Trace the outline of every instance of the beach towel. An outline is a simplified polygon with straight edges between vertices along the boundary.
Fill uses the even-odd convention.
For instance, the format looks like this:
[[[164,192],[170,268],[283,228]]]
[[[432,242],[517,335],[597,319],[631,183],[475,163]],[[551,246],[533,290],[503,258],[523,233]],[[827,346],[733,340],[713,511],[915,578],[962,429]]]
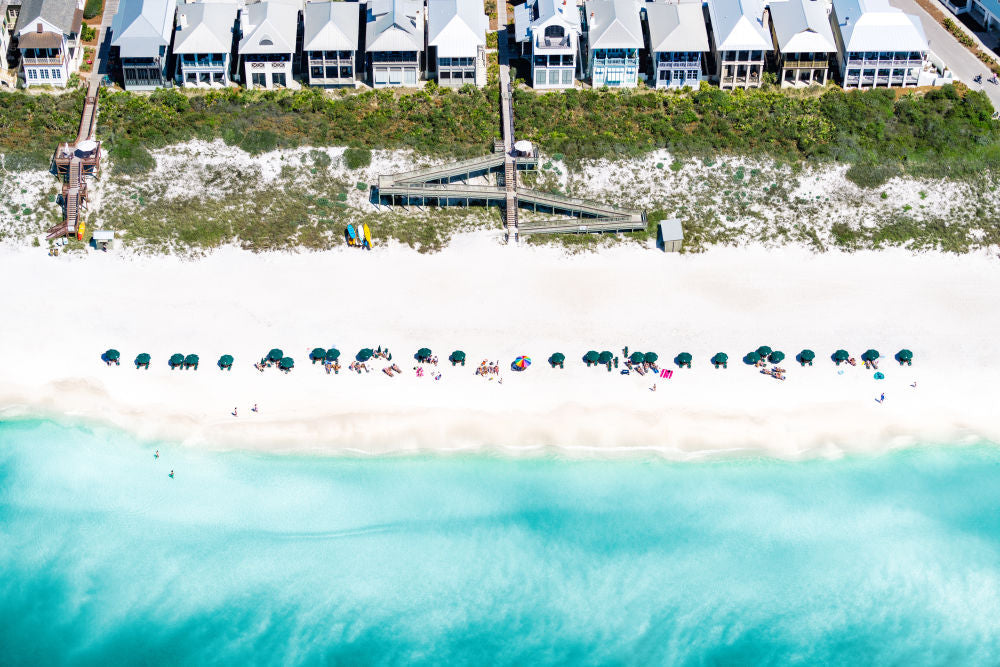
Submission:
[[[671,379],[673,374],[673,371],[668,369],[664,369],[660,371],[660,377],[664,379]]]

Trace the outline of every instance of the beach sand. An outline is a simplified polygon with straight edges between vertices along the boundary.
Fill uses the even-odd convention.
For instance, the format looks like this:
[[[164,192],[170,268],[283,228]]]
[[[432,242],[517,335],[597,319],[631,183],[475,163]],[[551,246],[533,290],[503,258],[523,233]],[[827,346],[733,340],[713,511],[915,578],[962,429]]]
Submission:
[[[1000,439],[1000,422],[995,417],[1000,350],[1000,274],[996,257],[894,251],[814,254],[804,249],[719,249],[688,256],[630,246],[573,255],[553,247],[500,246],[493,231],[460,236],[442,253],[424,255],[400,246],[307,253],[254,254],[228,248],[198,259],[113,252],[51,258],[40,248],[0,249],[1,348],[6,357],[0,375],[0,419],[30,416],[83,418],[122,427],[145,438],[179,440],[191,446],[337,454],[485,451],[502,455],[621,456],[656,454],[682,460],[730,454],[800,458],[877,451],[915,444]],[[585,367],[580,357],[589,349],[619,353],[626,344],[630,350],[656,351],[664,368],[683,350],[694,355],[693,369],[676,370],[669,381]],[[358,376],[345,368],[360,347],[388,346],[404,375],[389,379],[375,359],[371,373]],[[745,352],[765,344],[786,352],[787,381],[774,380],[739,362]],[[882,382],[862,367],[835,367],[828,356],[839,347],[858,358],[867,347],[881,351]],[[308,362],[308,352],[316,346],[340,348],[346,366],[337,377]],[[440,357],[441,380],[414,377],[412,354],[426,345]],[[292,373],[257,372],[252,365],[275,346],[297,361]],[[169,371],[165,362],[175,352],[200,354],[200,371]],[[480,359],[499,360],[504,384],[474,376]],[[508,366],[519,353],[535,359],[529,371],[514,374]],[[914,366],[902,368],[891,358],[901,347],[914,350]],[[803,348],[816,350],[815,366],[800,368],[793,356]],[[107,347],[122,351],[122,366],[108,367],[99,358]],[[153,355],[151,371],[135,371],[131,362],[140,351]],[[443,360],[456,348],[468,353],[467,366],[453,368]],[[544,361],[556,350],[566,354],[566,370],[551,370]],[[715,370],[708,359],[720,350],[731,357],[728,370]],[[237,358],[232,372],[220,372],[214,362],[225,352]]]

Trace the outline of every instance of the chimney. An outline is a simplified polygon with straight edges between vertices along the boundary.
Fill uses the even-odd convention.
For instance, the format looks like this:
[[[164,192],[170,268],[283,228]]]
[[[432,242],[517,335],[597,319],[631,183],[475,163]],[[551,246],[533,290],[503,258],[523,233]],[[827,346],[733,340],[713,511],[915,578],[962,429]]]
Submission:
[[[186,14],[180,13],[178,16],[178,28],[186,28],[188,23],[187,22]]]
[[[36,32],[38,33],[42,33],[43,31],[43,25],[40,21],[36,26]]]

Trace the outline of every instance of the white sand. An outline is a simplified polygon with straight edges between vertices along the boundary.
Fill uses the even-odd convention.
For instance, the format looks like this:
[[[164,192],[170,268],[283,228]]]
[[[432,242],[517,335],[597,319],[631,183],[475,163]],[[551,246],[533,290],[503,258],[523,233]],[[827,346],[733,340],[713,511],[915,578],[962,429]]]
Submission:
[[[425,256],[397,246],[366,252],[345,248],[324,253],[255,255],[228,248],[199,260],[92,253],[88,256],[49,258],[42,248],[0,249],[3,369],[0,373],[0,416],[68,416],[110,423],[150,438],[179,439],[193,446],[340,453],[487,450],[495,453],[600,456],[643,451],[683,460],[719,453],[756,453],[793,458],[878,450],[923,442],[1000,441],[1000,421],[995,418],[1000,341],[1000,273],[996,257],[893,252],[815,255],[803,250],[716,250],[700,255],[676,255],[627,247],[568,257],[554,248],[500,247],[493,232],[461,236],[443,253]],[[619,352],[623,345],[657,352],[665,366],[681,350],[694,354],[695,366],[667,380],[627,377],[583,365],[579,358],[589,349]],[[381,373],[328,375],[306,359],[313,346],[338,346],[348,359],[362,347],[388,345],[406,375],[391,379]],[[788,381],[775,381],[740,363],[741,355],[763,343],[787,353]],[[857,356],[870,346],[882,351],[883,382],[861,367],[836,369],[828,357],[839,346]],[[276,345],[295,358],[298,367],[289,374],[256,372],[251,364]],[[425,345],[441,356],[443,379],[414,378],[412,354]],[[173,352],[199,353],[203,364],[198,372],[168,371],[166,361]],[[483,358],[501,361],[503,385],[474,376],[474,366]],[[806,346],[819,355],[814,367],[799,368],[792,356]],[[917,355],[913,367],[901,369],[890,357],[904,346]],[[536,361],[524,374],[506,370],[515,355],[524,353]],[[468,366],[453,368],[443,360],[456,347],[468,352]],[[99,355],[111,346],[122,352],[121,367],[105,367]],[[555,350],[567,354],[566,370],[550,370],[544,360]],[[130,363],[140,351],[153,354],[152,370],[136,371]],[[707,361],[718,350],[730,354],[728,370],[714,370]],[[236,356],[235,370],[221,373],[214,364],[223,352]]]

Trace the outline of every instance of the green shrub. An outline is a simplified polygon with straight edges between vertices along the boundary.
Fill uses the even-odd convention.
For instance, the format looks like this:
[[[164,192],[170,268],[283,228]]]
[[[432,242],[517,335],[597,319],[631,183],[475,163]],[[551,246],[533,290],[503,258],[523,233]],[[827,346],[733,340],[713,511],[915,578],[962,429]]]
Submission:
[[[90,27],[86,22],[82,23],[80,38],[85,42],[93,41],[97,35],[97,29]]]
[[[371,150],[364,148],[348,148],[345,152],[343,158],[348,169],[354,170],[369,166],[371,162]]]
[[[878,164],[868,161],[863,161],[850,166],[845,174],[846,178],[860,187],[865,188],[875,188],[885,184],[886,182],[900,173],[899,167],[895,164]]]
[[[362,191],[367,190],[368,187],[366,183],[362,182],[358,182],[357,184],[356,182],[356,189],[360,191]]]
[[[91,19],[102,13],[103,7],[103,0],[87,0],[83,12],[83,18],[87,19]]]
[[[679,172],[683,167],[683,162],[677,159],[676,159],[671,162],[670,166],[670,170],[674,172]]]
[[[109,152],[113,165],[112,173],[121,174],[141,174],[150,171],[155,165],[155,160],[147,149],[142,145],[130,139],[111,140],[112,146]]]

